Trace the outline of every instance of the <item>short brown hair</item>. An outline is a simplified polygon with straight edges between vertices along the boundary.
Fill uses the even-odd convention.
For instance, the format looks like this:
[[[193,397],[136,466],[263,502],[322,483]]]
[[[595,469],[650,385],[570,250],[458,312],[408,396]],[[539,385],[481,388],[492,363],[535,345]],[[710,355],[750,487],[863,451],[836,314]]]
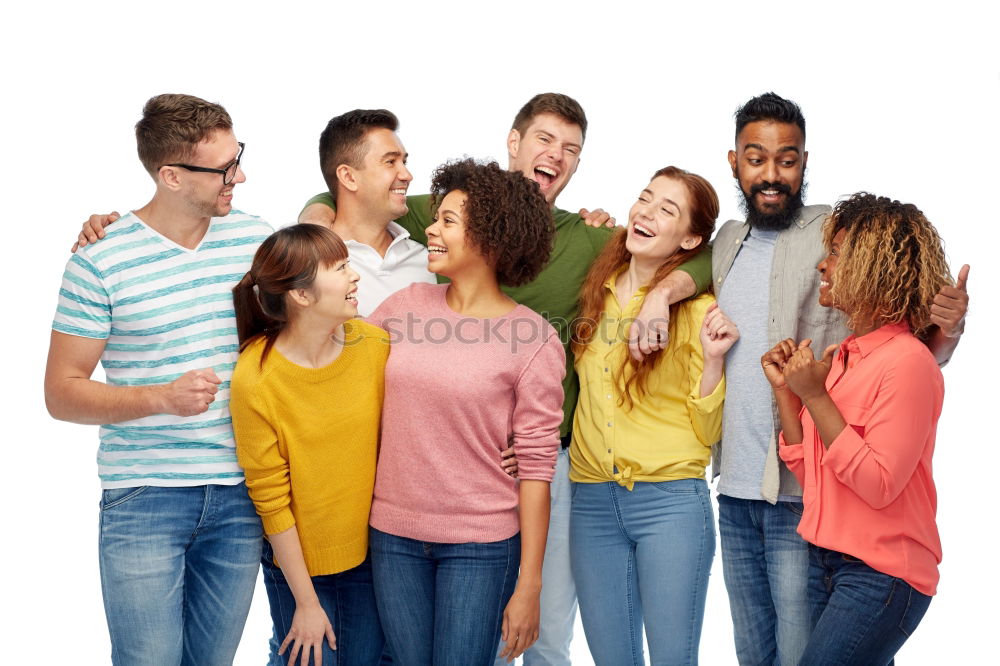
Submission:
[[[189,160],[194,153],[196,145],[217,130],[228,130],[232,128],[232,118],[221,105],[209,102],[194,96],[182,94],[163,94],[148,99],[143,108],[143,116],[135,126],[138,156],[146,170],[155,178],[159,168],[170,162]]]
[[[440,165],[434,174],[431,189],[433,205],[435,212],[446,194],[456,190],[464,193],[467,198],[464,208],[466,242],[496,266],[497,279],[500,284],[513,287],[525,284],[535,278],[548,261],[553,244],[554,230],[551,211],[536,182],[525,177],[519,172],[511,172],[500,168],[496,162],[480,163],[469,158]]]
[[[357,109],[335,117],[330,120],[319,138],[319,153],[321,170],[330,194],[336,199],[338,181],[336,171],[341,164],[345,164],[355,169],[361,169],[367,150],[366,136],[373,129],[387,129],[394,132],[398,130],[398,118],[391,112],[384,109]]]
[[[580,126],[583,140],[586,136],[587,120],[583,108],[575,99],[563,94],[550,92],[537,94],[528,101],[518,112],[511,126],[523,137],[535,117],[544,113],[551,113],[568,122]]]

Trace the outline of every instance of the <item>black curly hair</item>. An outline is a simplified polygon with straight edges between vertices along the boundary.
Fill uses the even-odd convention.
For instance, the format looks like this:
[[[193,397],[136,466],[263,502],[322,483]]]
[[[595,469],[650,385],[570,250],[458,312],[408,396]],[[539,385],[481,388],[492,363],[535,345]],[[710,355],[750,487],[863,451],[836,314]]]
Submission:
[[[506,286],[520,286],[534,279],[546,264],[551,253],[554,233],[551,211],[536,183],[517,172],[502,170],[496,162],[478,162],[470,158],[444,163],[435,171],[431,185],[432,203],[435,214],[445,195],[456,190],[463,192],[467,198],[464,208],[466,241],[489,261],[495,264],[498,282]]]

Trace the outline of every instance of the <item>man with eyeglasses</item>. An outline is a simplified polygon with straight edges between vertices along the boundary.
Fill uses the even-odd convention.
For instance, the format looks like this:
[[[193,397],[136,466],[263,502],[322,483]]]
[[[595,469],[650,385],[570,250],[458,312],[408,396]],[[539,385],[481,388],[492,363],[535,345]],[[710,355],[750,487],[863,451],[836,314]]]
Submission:
[[[228,405],[229,380],[239,352],[230,290],[248,269],[257,246],[273,231],[265,221],[232,209],[233,188],[246,180],[240,165],[244,145],[235,140],[230,116],[222,107],[191,96],[170,94],[150,98],[136,127],[139,158],[157,185],[153,199],[110,225],[104,238],[75,253],[66,266],[53,326],[45,382],[46,404],[56,419],[101,426],[98,462],[102,488],[99,552],[103,595],[115,664],[232,664],[249,609],[261,554],[262,530],[237,462]],[[103,365],[107,383],[90,379],[99,359]]]

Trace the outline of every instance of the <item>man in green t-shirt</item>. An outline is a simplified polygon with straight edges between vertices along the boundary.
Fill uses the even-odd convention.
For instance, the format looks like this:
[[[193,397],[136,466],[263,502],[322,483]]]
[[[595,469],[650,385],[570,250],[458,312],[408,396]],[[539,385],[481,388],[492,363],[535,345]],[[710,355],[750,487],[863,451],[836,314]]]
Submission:
[[[556,200],[578,167],[588,124],[582,107],[569,96],[545,92],[532,98],[518,112],[507,137],[508,169],[535,181],[551,206],[556,238],[549,262],[535,280],[523,286],[504,288],[509,296],[546,317],[559,332],[568,353],[565,383],[564,420],[561,427],[562,445],[551,490],[551,515],[544,561],[541,598],[541,621],[538,642],[524,654],[524,664],[570,664],[569,651],[576,611],[576,593],[570,570],[569,547],[570,494],[567,450],[579,388],[569,347],[570,323],[577,316],[579,291],[591,264],[613,232],[603,224],[609,219],[602,211],[572,213],[555,206]],[[666,345],[666,314],[669,304],[706,290],[711,280],[710,256],[706,251],[663,280],[647,297],[641,318],[647,324],[633,328],[633,350],[648,352]],[[417,241],[427,244],[425,229],[432,223],[430,195],[407,196],[408,213],[396,220]],[[328,192],[309,199],[298,220],[331,226],[336,218],[333,199]]]

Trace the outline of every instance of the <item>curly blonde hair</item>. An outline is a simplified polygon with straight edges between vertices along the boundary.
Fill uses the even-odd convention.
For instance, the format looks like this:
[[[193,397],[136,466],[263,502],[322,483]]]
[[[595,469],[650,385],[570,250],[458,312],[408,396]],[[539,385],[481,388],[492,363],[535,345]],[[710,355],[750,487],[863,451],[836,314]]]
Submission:
[[[830,294],[836,307],[848,313],[850,327],[854,328],[859,319],[870,319],[875,327],[906,321],[914,334],[923,338],[931,327],[930,310],[935,296],[944,284],[954,285],[945,256],[942,241],[935,228],[916,206],[860,191],[836,205],[824,228],[824,242],[828,250],[832,247],[833,238],[840,230],[845,230]]]

